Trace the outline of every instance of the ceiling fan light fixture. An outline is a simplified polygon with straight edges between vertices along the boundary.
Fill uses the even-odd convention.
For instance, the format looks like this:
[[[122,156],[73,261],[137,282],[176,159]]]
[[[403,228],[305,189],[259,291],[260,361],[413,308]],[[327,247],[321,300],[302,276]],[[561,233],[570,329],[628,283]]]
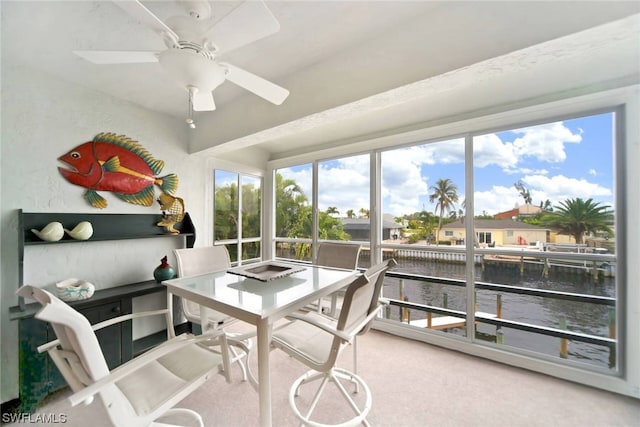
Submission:
[[[195,51],[191,49],[169,49],[159,54],[158,59],[163,68],[177,81],[180,86],[186,87],[193,86],[197,88],[201,91],[212,91],[226,80],[226,69],[215,62],[199,54]]]

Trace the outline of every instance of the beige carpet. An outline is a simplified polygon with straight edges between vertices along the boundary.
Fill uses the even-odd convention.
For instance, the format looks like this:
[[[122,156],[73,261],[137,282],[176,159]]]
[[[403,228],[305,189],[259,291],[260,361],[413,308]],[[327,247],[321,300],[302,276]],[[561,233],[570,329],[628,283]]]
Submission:
[[[640,400],[613,394],[421,343],[374,331],[359,338],[359,373],[370,386],[373,397],[373,408],[368,418],[372,426],[503,426],[507,427],[530,426],[640,426]],[[206,426],[258,426],[258,396],[249,384],[239,381],[239,371],[234,367],[233,384],[227,384],[221,376],[213,379],[179,405],[196,410],[203,416]],[[282,427],[298,425],[288,404],[289,387],[295,379],[306,370],[301,364],[277,350],[272,355],[273,426]],[[104,410],[97,404],[87,407],[71,408],[65,398],[69,393],[62,392],[39,410],[39,414],[64,414],[68,419],[66,426],[96,427],[109,426]],[[325,421],[340,421],[334,417],[351,416],[350,409],[330,396],[318,411]],[[341,357],[341,366],[351,368],[351,350],[347,349]],[[40,423],[39,425],[60,426],[54,423]]]

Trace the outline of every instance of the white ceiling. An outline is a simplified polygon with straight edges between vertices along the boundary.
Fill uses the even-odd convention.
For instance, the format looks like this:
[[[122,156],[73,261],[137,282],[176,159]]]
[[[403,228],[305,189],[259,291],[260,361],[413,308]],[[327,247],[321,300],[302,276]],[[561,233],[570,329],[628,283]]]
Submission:
[[[191,134],[191,152],[206,150],[220,155],[253,145],[273,159],[397,128],[480,109],[488,103],[498,105],[538,96],[552,90],[566,90],[608,81],[638,82],[638,47],[640,2],[518,1],[265,1],[281,25],[280,32],[223,55],[220,59],[241,67],[289,89],[292,95],[280,106],[275,106],[227,81],[214,91],[217,111],[195,113],[198,128]],[[3,67],[20,64],[38,68],[57,77],[174,117],[184,118],[187,110],[187,92],[166,75],[158,64],[94,65],[74,55],[71,50],[164,50],[162,39],[109,1],[1,1]],[[142,1],[161,20],[184,12],[174,1]],[[241,2],[211,2],[215,21],[223,17]],[[595,27],[599,27],[572,37],[565,37]]]

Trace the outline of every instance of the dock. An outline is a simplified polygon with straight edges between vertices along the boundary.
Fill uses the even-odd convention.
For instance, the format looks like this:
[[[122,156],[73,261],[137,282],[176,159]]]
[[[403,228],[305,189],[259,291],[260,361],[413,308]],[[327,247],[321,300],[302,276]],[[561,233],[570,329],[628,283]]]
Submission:
[[[453,328],[460,328],[466,326],[466,319],[453,316],[433,316],[432,313],[427,313],[427,318],[423,319],[413,320],[409,322],[409,325],[437,330],[441,330]],[[476,312],[475,315],[487,318],[497,318],[498,314],[483,312]]]

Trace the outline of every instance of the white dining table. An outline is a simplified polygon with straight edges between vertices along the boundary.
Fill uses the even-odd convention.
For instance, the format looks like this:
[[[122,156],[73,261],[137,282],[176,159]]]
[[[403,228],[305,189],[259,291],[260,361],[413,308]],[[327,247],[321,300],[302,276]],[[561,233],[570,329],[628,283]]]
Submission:
[[[291,266],[301,270],[287,276],[266,281],[259,280],[232,273],[227,270],[195,276],[174,279],[161,282],[167,287],[167,304],[171,314],[173,295],[179,296],[256,326],[256,332],[258,363],[258,385],[260,416],[260,425],[265,426],[272,426],[270,368],[270,349],[273,323],[314,301],[342,288],[349,284],[357,274],[357,270],[348,270],[276,261],[268,261],[248,266],[253,267],[267,265]]]

